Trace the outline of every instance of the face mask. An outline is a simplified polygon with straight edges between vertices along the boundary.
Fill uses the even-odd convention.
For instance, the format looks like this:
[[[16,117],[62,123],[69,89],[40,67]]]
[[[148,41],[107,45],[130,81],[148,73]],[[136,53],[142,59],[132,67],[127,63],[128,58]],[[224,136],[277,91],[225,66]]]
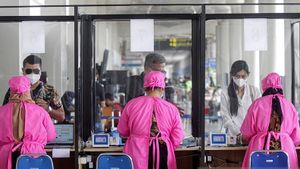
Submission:
[[[238,86],[240,87],[244,87],[242,86],[246,85],[247,81],[246,79],[242,79],[242,78],[237,79],[233,78],[234,83]]]
[[[34,84],[39,81],[41,75],[40,74],[36,74],[32,73],[31,74],[27,74],[26,76],[30,81],[31,86],[33,84]]]

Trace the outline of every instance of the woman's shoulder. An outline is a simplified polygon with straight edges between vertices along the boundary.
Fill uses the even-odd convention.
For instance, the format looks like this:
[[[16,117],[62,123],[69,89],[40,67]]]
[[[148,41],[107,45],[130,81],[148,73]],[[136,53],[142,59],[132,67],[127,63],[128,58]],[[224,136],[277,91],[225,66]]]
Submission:
[[[270,95],[268,96],[260,97],[254,100],[251,106],[252,107],[256,107],[263,108],[263,109],[270,105],[270,102],[272,102],[272,97],[274,96]]]
[[[26,107],[28,111],[29,110],[32,112],[41,113],[39,114],[49,113],[47,112],[46,111],[46,110],[40,106],[34,103],[26,103]]]
[[[125,107],[127,107],[127,108],[132,106],[136,107],[135,106],[147,103],[149,103],[150,98],[149,98],[146,96],[140,96],[132,99],[127,103],[126,103]]]

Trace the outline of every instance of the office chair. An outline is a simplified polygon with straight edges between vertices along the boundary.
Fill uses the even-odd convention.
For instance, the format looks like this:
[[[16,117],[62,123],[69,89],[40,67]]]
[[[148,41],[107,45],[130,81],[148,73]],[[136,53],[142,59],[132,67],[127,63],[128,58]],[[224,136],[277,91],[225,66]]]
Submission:
[[[19,156],[17,160],[16,169],[34,169],[32,168],[41,169],[54,169],[53,162],[51,157],[45,154],[41,155],[42,154],[31,154],[27,155],[23,155]]]
[[[251,169],[274,168],[287,169],[289,169],[289,158],[287,153],[281,150],[259,150],[257,151],[253,151],[250,156],[249,167]],[[268,151],[269,153],[269,154],[267,153]]]
[[[96,167],[97,165],[96,169],[109,169],[113,168],[124,169],[131,169],[135,168],[133,166],[132,158],[128,155],[124,153],[101,153],[97,158]]]

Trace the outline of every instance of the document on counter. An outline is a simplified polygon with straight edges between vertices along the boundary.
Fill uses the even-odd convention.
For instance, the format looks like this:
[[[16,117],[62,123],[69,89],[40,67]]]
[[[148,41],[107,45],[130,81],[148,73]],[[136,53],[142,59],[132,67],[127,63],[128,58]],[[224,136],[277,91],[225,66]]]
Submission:
[[[69,158],[70,156],[70,150],[69,148],[65,148],[55,149],[55,147],[52,151],[52,158]]]

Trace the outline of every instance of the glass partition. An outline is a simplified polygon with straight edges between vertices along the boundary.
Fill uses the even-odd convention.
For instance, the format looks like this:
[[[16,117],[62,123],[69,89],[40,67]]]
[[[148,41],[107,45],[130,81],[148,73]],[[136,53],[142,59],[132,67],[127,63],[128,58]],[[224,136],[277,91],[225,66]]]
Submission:
[[[229,131],[224,114],[230,113],[229,98],[227,94],[229,91],[228,87],[230,83],[238,84],[232,81],[233,78],[230,74],[231,66],[235,61],[240,60],[246,61],[249,67],[249,75],[245,78],[249,87],[238,99],[239,108],[243,105],[244,110],[239,121],[232,122],[231,126],[240,126],[249,106],[256,97],[260,97],[262,93],[261,86],[261,81],[268,73],[277,72],[282,78],[283,91],[286,98],[291,100],[291,81],[292,77],[291,60],[291,50],[290,46],[291,40],[290,24],[294,21],[287,19],[236,19],[234,20],[210,20],[206,22],[206,72],[205,119],[205,130],[207,137],[210,132],[226,132],[230,135],[236,136],[239,132],[239,127],[234,134]],[[299,64],[298,53],[295,57],[297,68]],[[298,82],[298,76],[296,76],[296,85]],[[222,101],[222,94],[226,101]],[[296,69],[296,75],[300,70]],[[247,101],[244,100],[248,97]]]
[[[96,126],[96,130],[107,130],[107,121],[104,116],[119,116],[126,103],[129,99],[130,91],[131,86],[127,85],[130,76],[139,76],[143,73],[145,57],[149,52],[132,52],[130,49],[131,40],[130,35],[130,21],[126,20],[120,21],[95,21],[95,42],[96,46],[95,53],[95,62],[100,76],[96,75],[100,87],[103,93],[96,93],[96,99],[104,98],[104,102],[96,101],[101,111],[95,112]],[[165,70],[167,79],[166,80],[167,86],[163,97],[167,100],[175,104],[178,108],[182,109],[186,113],[182,116],[186,137],[191,136],[191,94],[192,90],[191,81],[191,21],[183,20],[154,20],[154,52],[163,55],[166,60]],[[109,127],[113,131],[117,125],[117,120],[113,120]],[[99,124],[102,120],[102,126]]]
[[[57,97],[52,91],[50,95],[43,95],[43,99],[50,100],[54,97],[59,100],[67,90],[74,93],[74,46],[73,37],[74,33],[73,22],[29,22],[24,21],[19,23],[0,23],[1,32],[0,33],[1,38],[0,43],[0,56],[3,60],[0,64],[0,89],[1,103],[4,99],[4,97],[8,89],[8,81],[11,76],[23,74],[22,70],[23,66],[23,60],[29,55],[33,54],[40,57],[42,60],[41,71],[38,73],[42,76],[40,81],[54,87],[57,92]],[[70,112],[66,112],[66,120],[74,121],[74,109]],[[64,102],[60,104],[66,105],[72,106],[73,94],[71,100],[68,100],[68,103]],[[63,119],[59,118],[58,121],[62,122]],[[68,108],[67,106],[63,108]]]

